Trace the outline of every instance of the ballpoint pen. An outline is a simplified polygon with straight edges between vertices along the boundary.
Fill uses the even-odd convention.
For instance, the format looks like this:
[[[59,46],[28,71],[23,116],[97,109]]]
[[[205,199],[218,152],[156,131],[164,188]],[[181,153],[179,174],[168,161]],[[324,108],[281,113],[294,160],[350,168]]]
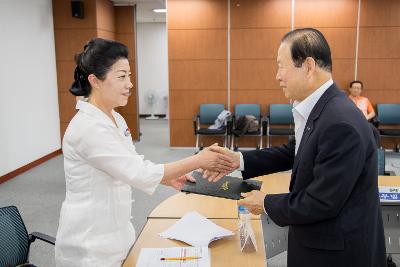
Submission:
[[[202,258],[200,257],[172,257],[170,258],[160,258],[161,261],[170,260],[194,260]]]

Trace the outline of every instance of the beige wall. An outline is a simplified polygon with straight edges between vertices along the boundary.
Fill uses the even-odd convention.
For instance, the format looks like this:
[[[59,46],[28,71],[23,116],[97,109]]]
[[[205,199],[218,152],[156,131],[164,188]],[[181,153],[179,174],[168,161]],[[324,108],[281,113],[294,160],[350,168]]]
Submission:
[[[123,43],[128,46],[129,50],[129,58],[128,58],[131,70],[132,75],[131,80],[134,87],[132,89],[132,94],[127,105],[123,107],[118,108],[117,111],[122,114],[126,121],[129,127],[134,140],[139,140],[139,131],[138,112],[138,108],[136,74],[136,49],[135,42],[136,38],[135,31],[135,7],[129,6],[120,6],[118,7],[114,7],[115,12],[116,34],[116,40]]]
[[[400,103],[400,77],[399,73],[400,67],[400,1],[394,0],[385,0],[381,1],[367,0],[361,0],[360,19],[360,39],[358,65],[358,76],[364,83],[364,87],[363,94],[370,99],[373,104],[380,103]],[[396,144],[400,141],[398,138],[383,138],[380,143],[386,148],[394,148]]]
[[[195,142],[192,120],[198,109],[200,103],[223,103],[227,106],[227,60],[228,56],[227,27],[227,14],[228,8],[226,1],[204,0],[187,0],[183,1],[168,1],[168,28],[169,76],[170,122],[170,146],[194,146]]]
[[[287,102],[278,84],[275,79],[276,65],[276,53],[279,47],[282,36],[291,29],[291,0],[279,0],[267,1],[263,0],[247,1],[233,0],[230,7],[231,13],[231,46],[230,97],[231,109],[233,112],[235,104],[252,103],[261,104],[262,114],[267,113],[267,105],[270,103],[285,103]],[[251,137],[239,138],[239,146],[254,147],[257,145],[257,138]],[[273,142],[285,142],[288,138],[278,138],[274,137]]]
[[[92,0],[85,2],[85,19],[72,18],[71,13],[70,0],[65,0],[59,1],[53,0],[53,15],[55,38],[57,76],[59,104],[61,137],[62,137],[69,122],[75,114],[75,97],[69,92],[69,88],[73,80],[73,74],[75,66],[74,55],[78,52],[82,50],[85,43],[92,38],[97,36],[96,11],[96,1]]]
[[[73,80],[73,73],[75,66],[74,55],[82,51],[85,44],[92,38],[97,37],[115,40],[118,40],[128,46],[130,55],[129,59],[131,67],[131,72],[135,75],[135,63],[134,7],[114,7],[111,1],[107,0],[90,0],[84,1],[84,19],[72,18],[71,13],[70,0],[53,0],[53,14],[55,38],[57,76],[59,102],[60,122],[61,136],[63,136],[66,128],[72,118],[75,114],[75,97],[69,92],[69,88]],[[135,79],[133,74],[132,84],[134,84],[133,93],[127,106],[119,110],[127,121],[134,139],[138,139],[137,108]],[[123,19],[117,16],[121,14]]]
[[[359,41],[357,47],[358,0],[295,0],[294,13],[293,17],[291,0],[230,0],[230,62],[227,57],[228,39],[228,0],[198,0],[194,1],[178,0],[168,0],[169,63],[170,108],[171,116],[170,131],[171,135],[170,146],[194,146],[194,138],[192,118],[198,111],[199,103],[230,103],[231,111],[235,103],[256,103],[261,104],[264,115],[270,103],[287,103],[275,78],[276,70],[276,53],[282,36],[292,29],[292,19],[294,28],[313,27],[318,29],[326,36],[332,51],[334,81],[343,89],[347,89],[348,83],[356,77],[364,81],[365,85],[364,95],[370,98],[373,103],[400,103],[400,77],[397,73],[400,68],[400,7],[400,2],[395,0],[376,1],[372,0],[361,0],[360,7]],[[255,146],[255,140],[245,140],[239,145],[246,146]],[[230,63],[230,88],[228,88],[228,74],[226,70]],[[275,144],[285,142],[285,139],[274,138]],[[358,63],[356,66],[356,52],[358,48]],[[230,89],[230,99],[226,98]]]

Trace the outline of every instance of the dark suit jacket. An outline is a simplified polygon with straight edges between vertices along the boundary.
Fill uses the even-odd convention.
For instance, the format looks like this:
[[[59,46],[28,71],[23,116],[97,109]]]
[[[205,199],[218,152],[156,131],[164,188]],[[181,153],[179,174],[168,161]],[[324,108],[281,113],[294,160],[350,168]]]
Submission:
[[[385,250],[384,235],[378,194],[377,175],[377,157],[376,142],[371,128],[363,115],[344,93],[333,84],[321,97],[311,112],[305,127],[297,155],[294,155],[295,147],[294,140],[283,146],[255,151],[243,152],[244,165],[245,169],[242,173],[245,179],[265,174],[292,169],[289,193],[267,195],[264,201],[265,209],[274,222],[281,226],[289,225],[288,266],[332,266],[336,267],[349,266],[354,267],[385,266]]]

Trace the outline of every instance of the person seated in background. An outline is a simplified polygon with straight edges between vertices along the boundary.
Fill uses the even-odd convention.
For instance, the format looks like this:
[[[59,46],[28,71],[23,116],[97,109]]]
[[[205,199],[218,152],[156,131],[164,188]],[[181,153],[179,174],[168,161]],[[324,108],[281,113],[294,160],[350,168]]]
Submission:
[[[370,121],[374,118],[375,118],[376,114],[372,105],[368,98],[361,96],[361,93],[363,88],[363,84],[360,80],[355,80],[350,83],[349,88],[349,93],[350,91],[349,97],[362,112],[368,121]]]

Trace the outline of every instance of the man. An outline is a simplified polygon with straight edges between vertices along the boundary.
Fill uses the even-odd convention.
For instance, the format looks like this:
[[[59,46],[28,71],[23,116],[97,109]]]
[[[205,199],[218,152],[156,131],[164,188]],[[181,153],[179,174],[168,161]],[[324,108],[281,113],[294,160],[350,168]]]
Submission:
[[[361,111],[364,115],[367,120],[369,120],[373,119],[376,115],[371,103],[368,98],[361,96],[361,93],[363,88],[363,84],[361,81],[355,80],[350,83],[349,90],[349,97],[354,103]]]
[[[218,147],[209,147],[213,150],[228,155],[235,161],[235,167],[240,167],[244,179],[266,174],[293,169],[288,193],[267,195],[257,190],[242,195],[246,197],[237,204],[246,206],[254,215],[266,212],[273,221],[281,226],[289,225],[288,242],[288,267],[299,266],[315,267],[326,266],[349,266],[354,267],[385,266],[385,248],[383,228],[378,195],[376,142],[371,128],[357,108],[332,80],[332,63],[329,45],[322,34],[317,30],[308,28],[295,30],[286,34],[282,40],[277,57],[278,68],[276,78],[283,90],[285,97],[294,101],[295,137],[288,144],[272,148],[239,153]],[[212,173],[208,180],[216,180],[222,175]]]

